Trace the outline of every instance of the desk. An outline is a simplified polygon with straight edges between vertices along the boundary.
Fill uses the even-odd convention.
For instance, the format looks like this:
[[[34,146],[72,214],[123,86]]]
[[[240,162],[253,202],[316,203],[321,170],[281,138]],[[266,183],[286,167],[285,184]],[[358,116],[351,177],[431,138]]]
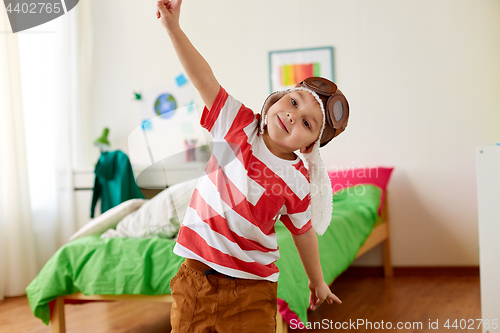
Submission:
[[[147,198],[151,198],[150,192],[156,194],[161,190],[166,188],[167,182],[169,186],[182,182],[196,178],[201,176],[207,163],[206,161],[196,161],[192,162],[187,162],[165,165],[159,164],[154,167],[147,167],[133,166],[134,174],[137,183]],[[76,213],[78,229],[90,221],[90,210],[94,184],[95,180],[94,169],[75,169],[73,172],[73,179],[75,194],[75,199]],[[95,208],[96,216],[100,214],[100,200]]]

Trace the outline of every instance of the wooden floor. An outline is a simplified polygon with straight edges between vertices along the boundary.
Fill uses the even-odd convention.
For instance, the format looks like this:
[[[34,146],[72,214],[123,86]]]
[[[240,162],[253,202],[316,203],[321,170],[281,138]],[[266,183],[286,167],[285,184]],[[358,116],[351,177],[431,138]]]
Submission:
[[[350,329],[341,329],[341,331],[362,332],[375,332],[382,331],[375,326],[384,320],[384,330],[387,330],[387,322],[392,323],[392,330],[406,332],[443,332],[447,331],[462,332],[467,332],[467,329],[447,329],[443,327],[447,320],[451,319],[450,326],[454,320],[481,318],[479,277],[397,277],[386,279],[382,277],[341,277],[332,284],[332,291],[342,300],[344,304],[322,305],[318,310],[309,313],[309,321],[312,326],[314,322],[322,323],[326,318],[329,327],[343,324],[345,328],[349,324],[358,320],[370,321],[373,326],[350,326]],[[398,322],[413,328],[400,330],[395,329]],[[429,329],[429,323],[438,321],[439,329]],[[323,332],[326,330],[316,329],[308,332]],[[421,328],[417,328],[413,323],[422,323]],[[480,332],[475,324],[473,332]],[[299,332],[293,329],[288,332]]]
[[[398,322],[405,324],[422,323],[420,328],[397,330],[403,332],[442,332],[446,331],[467,332],[467,329],[448,329],[442,327],[449,318],[452,325],[455,319],[462,320],[481,318],[479,277],[396,277],[387,279],[380,277],[356,277],[340,276],[332,286],[333,292],[342,299],[343,304],[323,305],[317,310],[309,313],[309,321],[311,325],[327,324],[327,328],[343,324],[345,328],[350,321],[364,320],[372,323],[373,328],[362,326],[339,331],[372,332],[382,331],[374,328],[383,321],[384,329],[390,321],[394,330]],[[158,303],[115,302],[117,303],[92,303],[80,305],[65,305],[67,328],[68,333],[87,332],[105,333],[132,332],[149,333],[170,331],[169,315],[170,305]],[[25,296],[21,297],[8,298],[0,302],[0,332],[47,333],[51,330],[32,314]],[[438,321],[439,329],[430,330],[428,325]],[[331,329],[315,329],[308,332],[325,332]],[[481,332],[475,323],[473,332]],[[299,332],[295,328],[288,332]]]

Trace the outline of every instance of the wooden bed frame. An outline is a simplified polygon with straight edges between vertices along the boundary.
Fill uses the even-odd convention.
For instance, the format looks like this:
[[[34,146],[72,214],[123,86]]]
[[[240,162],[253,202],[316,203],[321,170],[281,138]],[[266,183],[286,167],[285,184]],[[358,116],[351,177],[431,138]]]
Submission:
[[[50,324],[52,333],[66,333],[65,322],[64,300],[68,299],[75,300],[98,301],[130,301],[157,302],[172,303],[173,299],[171,295],[156,295],[152,296],[142,295],[92,295],[86,296],[79,292],[71,295],[66,295],[58,297],[55,301],[55,305],[51,314]],[[383,250],[383,255],[384,277],[393,277],[393,270],[391,258],[390,237],[390,227],[388,211],[388,197],[386,192],[386,195],[381,214],[380,223],[377,223],[362,247],[359,250],[355,258],[357,258],[379,244],[382,244]],[[277,319],[277,333],[288,333],[288,326],[278,310]]]

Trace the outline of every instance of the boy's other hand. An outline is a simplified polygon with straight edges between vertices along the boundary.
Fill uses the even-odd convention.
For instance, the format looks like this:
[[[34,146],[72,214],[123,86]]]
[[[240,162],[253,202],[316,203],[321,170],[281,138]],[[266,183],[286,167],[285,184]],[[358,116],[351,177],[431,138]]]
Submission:
[[[175,29],[179,28],[180,8],[183,0],[161,0],[157,2],[157,19],[160,19],[162,25],[167,31],[171,31]]]
[[[343,302],[334,294],[333,294],[327,284],[324,281],[318,285],[315,285],[309,282],[309,288],[311,292],[310,297],[310,309],[314,311],[318,307],[326,300],[327,304],[331,304],[334,302],[341,304]]]

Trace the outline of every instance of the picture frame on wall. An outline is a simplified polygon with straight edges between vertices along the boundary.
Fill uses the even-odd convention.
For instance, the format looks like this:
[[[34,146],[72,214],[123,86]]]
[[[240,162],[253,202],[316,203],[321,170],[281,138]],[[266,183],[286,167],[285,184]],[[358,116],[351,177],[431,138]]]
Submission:
[[[269,51],[269,64],[270,88],[271,92],[287,89],[292,87],[306,78],[312,76],[320,76],[328,79],[334,82],[333,51],[333,47],[318,47],[316,48],[311,48],[287,50],[273,51]]]

